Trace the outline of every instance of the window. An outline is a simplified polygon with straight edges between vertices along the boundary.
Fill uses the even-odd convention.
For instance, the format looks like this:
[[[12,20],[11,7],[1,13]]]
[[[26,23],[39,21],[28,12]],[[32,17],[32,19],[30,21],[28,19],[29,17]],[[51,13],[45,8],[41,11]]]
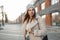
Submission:
[[[51,5],[53,5],[59,2],[59,0],[51,0]]]
[[[41,4],[41,8],[42,10],[45,9],[45,2]]]

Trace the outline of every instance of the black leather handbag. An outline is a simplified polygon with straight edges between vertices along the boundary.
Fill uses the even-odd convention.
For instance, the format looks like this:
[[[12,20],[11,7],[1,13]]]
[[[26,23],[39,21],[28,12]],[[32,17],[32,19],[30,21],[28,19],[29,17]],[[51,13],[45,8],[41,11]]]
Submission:
[[[45,35],[42,40],[48,40],[48,36],[46,35]],[[39,26],[39,22],[38,25]],[[37,20],[38,22],[38,19]],[[41,28],[39,28],[39,29],[40,29]]]
[[[44,36],[42,40],[48,40],[48,36],[46,36],[48,35]]]

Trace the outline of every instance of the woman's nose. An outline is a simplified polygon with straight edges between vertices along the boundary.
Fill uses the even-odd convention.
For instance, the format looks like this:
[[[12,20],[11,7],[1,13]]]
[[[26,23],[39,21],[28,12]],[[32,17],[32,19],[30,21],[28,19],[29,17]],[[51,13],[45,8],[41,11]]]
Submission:
[[[31,10],[31,13],[33,13],[33,10]]]

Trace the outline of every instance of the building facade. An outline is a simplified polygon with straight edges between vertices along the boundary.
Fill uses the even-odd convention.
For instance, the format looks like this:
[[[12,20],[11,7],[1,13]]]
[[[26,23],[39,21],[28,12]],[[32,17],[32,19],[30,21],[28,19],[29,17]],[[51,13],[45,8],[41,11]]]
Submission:
[[[52,19],[53,20],[53,15],[52,15],[53,13],[58,12],[58,14],[60,14],[60,0],[35,0],[33,4],[35,6],[35,8],[37,8],[37,12],[38,14],[42,15],[42,16],[45,15],[45,21],[47,26],[52,26],[53,25]],[[44,3],[43,7],[45,7],[43,10],[41,5]],[[60,19],[60,16],[59,16]],[[58,18],[58,17],[57,18]],[[59,19],[58,20],[59,20]]]

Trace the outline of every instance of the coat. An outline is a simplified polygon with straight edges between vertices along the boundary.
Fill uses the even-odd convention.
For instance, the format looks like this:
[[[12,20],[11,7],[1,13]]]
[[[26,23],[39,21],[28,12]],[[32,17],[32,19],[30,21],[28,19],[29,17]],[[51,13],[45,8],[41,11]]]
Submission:
[[[41,32],[40,30],[41,37],[35,37],[33,33],[30,33],[29,34],[30,40],[42,40],[43,36],[46,35],[47,32],[45,22],[39,15],[38,19],[39,25]],[[27,33],[26,29],[27,23],[26,21],[25,21],[22,26],[23,26],[23,31],[22,31],[24,36],[24,40],[25,40],[25,37]],[[34,32],[35,29],[38,29],[38,25],[34,25],[36,26],[32,29],[32,32]],[[37,22],[35,21],[37,20],[33,21],[33,23]],[[33,24],[32,23],[32,25],[33,25]],[[31,25],[30,24],[30,26],[31,26]]]

